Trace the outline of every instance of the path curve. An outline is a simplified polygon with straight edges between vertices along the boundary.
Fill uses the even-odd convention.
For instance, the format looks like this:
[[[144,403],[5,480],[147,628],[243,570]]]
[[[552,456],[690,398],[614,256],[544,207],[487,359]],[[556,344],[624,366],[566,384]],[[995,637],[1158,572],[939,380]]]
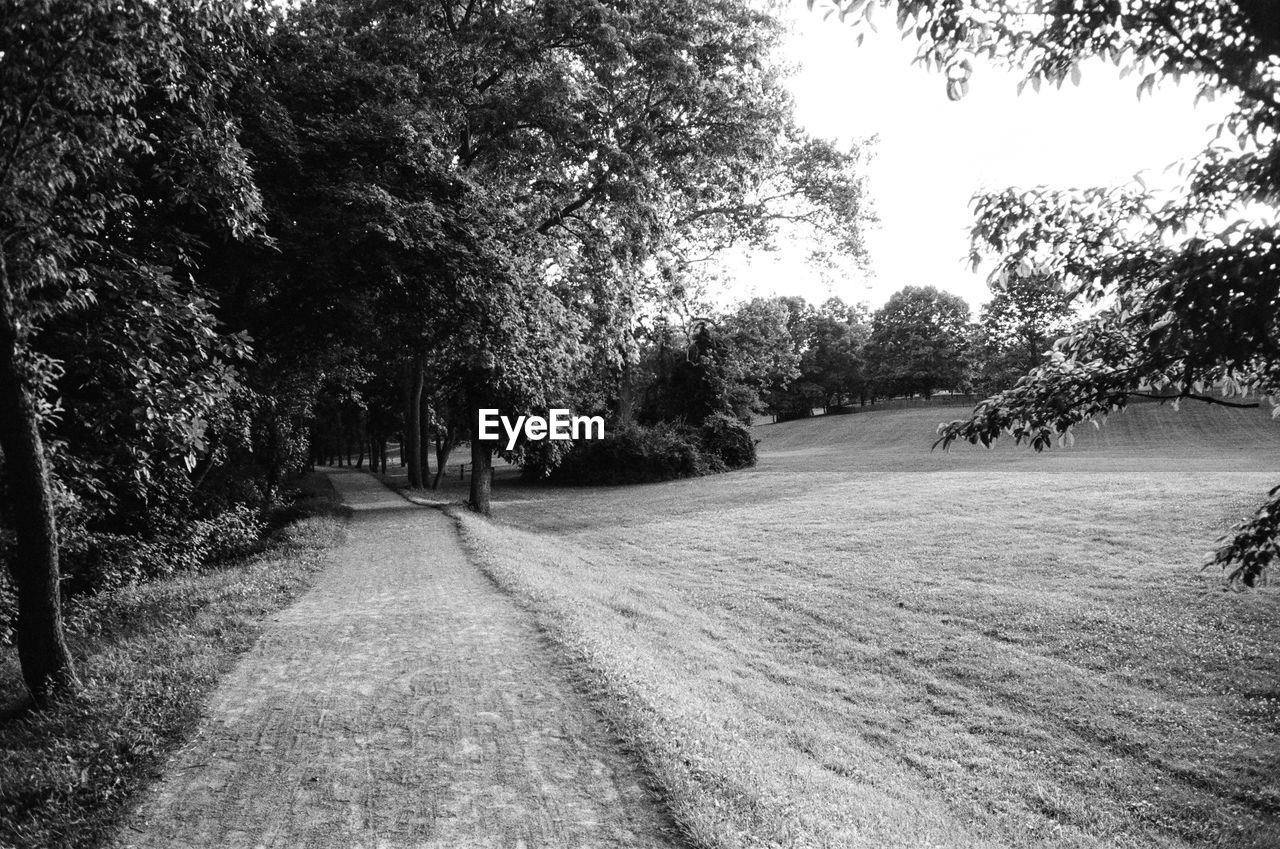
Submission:
[[[451,520],[436,510],[411,505],[362,472],[334,472],[330,479],[354,513],[350,533],[312,589],[278,617],[218,688],[198,736],[176,753],[119,837],[118,847],[268,847],[348,849],[490,847],[569,849],[573,847],[668,847],[676,845],[671,824],[643,785],[643,778],[573,684],[573,678],[531,618],[468,562]]]

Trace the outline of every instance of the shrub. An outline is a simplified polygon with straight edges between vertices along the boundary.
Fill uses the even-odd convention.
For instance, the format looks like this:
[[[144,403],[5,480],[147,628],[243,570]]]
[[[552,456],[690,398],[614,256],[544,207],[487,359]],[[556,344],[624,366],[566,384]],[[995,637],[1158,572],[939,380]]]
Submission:
[[[239,504],[211,518],[198,520],[193,523],[190,547],[201,565],[213,564],[247,556],[259,550],[265,525],[258,510],[244,504]]]
[[[578,446],[573,441],[547,440],[527,440],[519,444],[514,451],[507,455],[507,459],[520,465],[523,478],[534,481],[544,481],[550,478],[552,474]]]
[[[716,414],[708,417],[697,429],[665,422],[650,426],[630,424],[607,431],[606,438],[599,440],[582,440],[571,444],[543,442],[526,449],[520,458],[526,477],[571,485],[617,485],[665,481],[748,467],[756,462],[755,442],[745,425],[731,416]]]
[[[261,549],[265,524],[257,510],[240,503],[210,517],[186,520],[171,519],[152,529],[146,537],[87,529],[70,510],[64,514],[67,521],[60,526],[59,545],[64,597],[69,602],[189,571],[193,571],[246,557]],[[16,595],[8,574],[8,558],[12,556],[12,533],[0,528],[0,646],[12,644],[16,617]]]
[[[756,462],[756,443],[747,427],[737,419],[723,414],[713,414],[705,419],[700,430],[700,434],[703,451],[720,470],[730,470],[753,466]]]
[[[651,427],[628,425],[609,432],[604,439],[578,441],[549,474],[548,479],[556,483],[586,485],[612,485],[664,481],[707,474],[713,468],[704,455],[698,437],[684,428],[667,424],[659,424]]]

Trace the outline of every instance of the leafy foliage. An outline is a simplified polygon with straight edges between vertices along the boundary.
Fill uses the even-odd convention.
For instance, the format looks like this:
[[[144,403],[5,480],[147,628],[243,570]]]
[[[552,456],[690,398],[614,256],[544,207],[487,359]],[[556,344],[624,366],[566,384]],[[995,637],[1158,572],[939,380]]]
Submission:
[[[719,468],[730,470],[743,468],[756,465],[756,441],[752,436],[750,431],[741,421],[723,414],[716,414],[707,418],[702,422],[699,435],[702,448],[706,454],[713,458],[713,465]]]
[[[1023,375],[1045,361],[1051,343],[1068,332],[1073,311],[1070,300],[1057,282],[1044,276],[1030,275],[992,281],[993,298],[983,306],[973,345],[975,374],[973,379],[978,390],[988,394],[1010,387]]]
[[[838,298],[831,298],[816,308],[798,299],[788,299],[791,309],[788,325],[795,349],[799,356],[798,373],[790,384],[775,384],[768,395],[768,407],[781,418],[807,417],[814,408],[839,406],[854,398],[865,399],[869,389],[869,364],[866,360],[870,326],[864,307],[849,307]]]
[[[788,326],[788,311],[783,300],[758,298],[740,304],[736,309],[715,318],[697,318],[685,325],[664,321],[654,334],[656,339],[646,352],[644,363],[650,374],[640,412],[641,421],[698,422],[716,414],[726,414],[746,422],[764,406],[764,394],[778,386],[784,386],[795,376],[799,356]]]
[[[604,439],[578,441],[547,477],[553,483],[583,485],[613,485],[656,482],[698,476],[708,473],[710,469],[695,437],[685,428],[675,425],[660,423],[650,426],[631,424],[608,432]]]
[[[704,475],[753,466],[756,461],[756,446],[749,430],[741,421],[721,413],[707,417],[697,428],[662,422],[650,426],[627,424],[607,432],[604,439],[574,441],[564,454],[554,458],[555,465],[545,469],[536,464],[551,459],[541,453],[524,467],[527,476],[543,476],[552,483],[578,485],[614,485],[656,482]]]
[[[856,149],[842,152],[795,129],[776,51],[781,30],[773,19],[747,4],[706,0],[686,4],[585,2],[388,4],[366,0],[322,0],[286,17],[264,46],[267,83],[245,94],[244,117],[276,243],[274,250],[255,252],[223,281],[229,322],[250,331],[259,350],[290,370],[311,369],[324,401],[316,411],[407,430],[416,416],[402,393],[386,391],[387,374],[423,375],[421,420],[464,424],[480,402],[514,414],[560,405],[599,410],[613,401],[620,374],[635,363],[634,321],[643,303],[698,256],[744,241],[766,243],[782,225],[824,233],[836,250],[861,255],[859,223],[867,219]],[[318,421],[319,431],[346,432],[349,426]],[[688,415],[699,422],[719,401]]]
[[[937,389],[959,389],[967,379],[966,357],[969,308],[963,299],[932,287],[908,286],[891,296],[887,303],[874,314],[866,356],[874,364],[872,375],[881,394],[902,394],[919,393],[927,397]]]
[[[35,621],[52,623],[39,639],[18,640],[25,664],[38,657],[69,670],[56,641],[58,590],[100,590],[186,562],[176,551],[197,552],[201,524],[221,521],[199,498],[198,461],[209,452],[208,427],[238,388],[235,367],[247,354],[245,338],[220,333],[207,291],[194,277],[211,242],[253,239],[260,235],[260,201],[230,108],[230,93],[245,70],[247,35],[261,19],[242,3],[54,2],[6,4],[0,21],[0,209],[0,360],[7,416],[1,433],[7,494],[0,521],[13,530],[14,546],[3,555]],[[58,547],[62,547],[70,580],[58,584]]]

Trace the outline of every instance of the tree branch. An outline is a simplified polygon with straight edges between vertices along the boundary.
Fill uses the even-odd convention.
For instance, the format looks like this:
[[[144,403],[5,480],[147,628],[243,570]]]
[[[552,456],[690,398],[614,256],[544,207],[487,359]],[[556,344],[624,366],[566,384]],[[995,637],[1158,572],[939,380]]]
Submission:
[[[541,235],[545,235],[553,228],[562,224],[564,220],[588,204],[603,191],[607,183],[607,174],[604,174],[588,189],[577,198],[548,217],[536,228],[536,232]]]
[[[1133,392],[1128,392],[1127,395],[1134,397],[1140,397],[1164,401],[1185,398],[1214,405],[1220,405],[1225,407],[1246,409],[1257,408],[1261,406],[1260,402],[1233,402],[1211,396],[1193,393],[1183,393],[1175,395],[1159,395],[1151,393]]]

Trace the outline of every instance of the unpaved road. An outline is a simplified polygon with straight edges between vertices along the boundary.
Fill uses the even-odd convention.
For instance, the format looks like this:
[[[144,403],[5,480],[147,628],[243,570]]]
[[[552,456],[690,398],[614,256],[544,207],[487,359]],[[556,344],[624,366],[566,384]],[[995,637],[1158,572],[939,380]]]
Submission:
[[[121,833],[118,847],[344,847],[524,847],[668,847],[675,844],[670,823],[643,784],[642,776],[589,706],[528,615],[469,564],[450,519],[434,510],[411,505],[363,473],[337,472],[330,479],[354,512],[348,541],[332,553],[330,565],[312,590],[279,616],[216,691],[199,735],[176,754]]]

